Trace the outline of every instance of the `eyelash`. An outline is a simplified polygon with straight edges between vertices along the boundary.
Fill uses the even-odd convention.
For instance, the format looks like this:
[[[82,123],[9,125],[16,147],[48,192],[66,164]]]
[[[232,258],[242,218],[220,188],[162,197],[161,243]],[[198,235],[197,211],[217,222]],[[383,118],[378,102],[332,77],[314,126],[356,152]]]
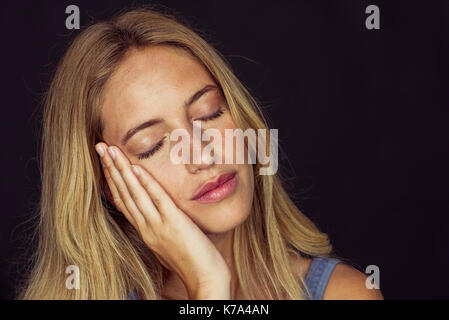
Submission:
[[[143,160],[148,158],[150,157],[162,147],[164,143],[165,137],[157,143],[152,149],[137,156],[139,160]],[[210,116],[203,118],[197,120],[205,121],[208,121],[213,120],[221,116],[224,112],[224,110],[223,109],[219,109],[219,110]]]
[[[152,149],[148,151],[138,155],[138,159],[141,160],[148,158],[151,156],[163,146],[163,143],[165,139],[165,137],[157,143]]]
[[[221,107],[219,110],[210,116],[204,118],[198,119],[202,121],[207,121],[215,119],[221,116],[224,112],[224,111]]]

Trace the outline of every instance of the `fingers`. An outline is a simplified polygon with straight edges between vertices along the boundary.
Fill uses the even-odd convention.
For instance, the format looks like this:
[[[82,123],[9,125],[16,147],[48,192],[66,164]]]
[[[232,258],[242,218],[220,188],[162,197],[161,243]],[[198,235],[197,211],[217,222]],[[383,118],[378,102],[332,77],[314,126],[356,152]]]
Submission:
[[[116,187],[113,181],[108,169],[103,165],[103,171],[109,187],[113,199],[112,199],[114,203],[118,210],[124,214],[125,216],[136,229],[137,225],[135,220],[131,214],[127,210],[125,205],[121,199],[119,195],[119,192]]]
[[[116,156],[114,161],[115,165],[122,175],[127,184],[132,198],[137,202],[139,202],[140,198],[148,199],[148,194],[152,204],[161,219],[169,215],[171,215],[176,206],[172,200],[161,186],[143,167],[136,165],[132,165],[133,169],[130,168],[130,164],[127,158],[119,148],[112,146],[110,148]]]
[[[127,217],[130,222],[134,220],[138,230],[142,230],[147,223],[151,224],[151,218],[158,220],[156,212],[150,213],[152,207],[154,212],[154,205],[152,205],[151,200],[146,197],[146,203],[143,203],[144,207],[139,208],[132,196],[136,197],[136,192],[134,191],[130,193],[124,176],[121,171],[117,168],[115,162],[107,151],[107,147],[103,142],[96,145],[97,151],[100,155],[105,172],[105,177],[107,173],[109,177],[108,183],[115,202],[118,207],[120,203],[124,203],[125,211],[129,212]],[[138,197],[140,205],[145,198],[141,195]],[[99,151],[100,148],[104,148],[102,152]],[[125,176],[129,179],[129,175]],[[136,180],[136,176],[132,177]],[[126,212],[122,211],[126,215]]]
[[[153,222],[162,221],[166,217],[173,215],[177,208],[173,201],[162,187],[143,167],[136,165],[131,166],[129,160],[118,147],[114,146],[107,147],[103,142],[96,145],[101,146],[106,150],[102,159],[106,168],[108,169],[112,181],[115,185],[122,200],[129,211],[135,210],[135,206],[142,213],[145,219]]]
[[[132,169],[129,161],[126,156],[121,152],[119,148],[115,147],[109,147],[108,151],[114,154],[113,164],[120,174],[125,184],[128,191],[130,197],[134,202],[145,217],[148,222],[159,222],[161,218],[160,213],[157,209],[155,205],[147,192],[140,182],[138,177]]]
[[[160,214],[162,220],[169,217],[173,216],[178,209],[176,205],[165,190],[162,187],[143,167],[136,165],[132,166],[137,170],[136,175],[139,179],[140,183],[149,195],[157,209]]]

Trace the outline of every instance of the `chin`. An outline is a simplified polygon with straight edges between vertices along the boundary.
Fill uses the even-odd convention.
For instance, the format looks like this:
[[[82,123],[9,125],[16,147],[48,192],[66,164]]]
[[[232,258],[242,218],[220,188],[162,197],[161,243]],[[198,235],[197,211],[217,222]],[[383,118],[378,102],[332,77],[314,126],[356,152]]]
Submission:
[[[251,209],[252,201],[246,202],[245,205],[238,205],[238,203],[229,204],[224,202],[223,204],[214,208],[201,208],[201,210],[196,211],[194,217],[190,216],[200,228],[207,234],[220,234],[228,232],[234,229],[245,221],[249,216]]]
[[[233,230],[237,227],[242,223],[245,221],[243,220],[238,223],[234,223],[222,224],[221,225],[217,224],[212,225],[200,226],[201,230],[207,235],[214,235],[225,234]]]

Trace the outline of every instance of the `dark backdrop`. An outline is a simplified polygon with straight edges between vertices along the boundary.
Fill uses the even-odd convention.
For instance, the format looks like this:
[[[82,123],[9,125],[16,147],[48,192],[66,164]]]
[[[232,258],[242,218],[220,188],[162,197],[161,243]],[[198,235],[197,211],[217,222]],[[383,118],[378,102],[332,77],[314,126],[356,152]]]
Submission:
[[[321,229],[329,234],[337,253],[364,269],[371,263],[380,267],[380,288],[387,299],[413,299],[448,298],[449,268],[448,234],[449,190],[448,80],[449,1],[314,1],[156,1],[176,11],[209,35],[209,39],[230,61],[236,73],[261,103],[273,128],[279,128],[280,143],[286,154],[280,160],[298,205]],[[81,27],[87,26],[94,19],[106,18],[131,3],[127,1],[78,1],[14,1],[2,3],[0,26],[2,49],[2,102],[1,133],[3,148],[1,153],[2,177],[0,229],[0,298],[12,298],[17,279],[23,274],[23,251],[32,245],[23,240],[31,231],[27,222],[39,199],[40,179],[36,160],[42,107],[41,100],[57,62],[70,41],[79,31],[65,29],[65,7],[75,3],[81,10]],[[380,7],[380,30],[367,30],[365,9],[370,3]]]

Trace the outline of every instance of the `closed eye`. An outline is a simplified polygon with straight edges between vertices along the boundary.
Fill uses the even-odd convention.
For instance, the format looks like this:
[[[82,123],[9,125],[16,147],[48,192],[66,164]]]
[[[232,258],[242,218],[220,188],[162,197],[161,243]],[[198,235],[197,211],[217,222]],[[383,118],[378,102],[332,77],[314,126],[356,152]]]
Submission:
[[[220,109],[216,112],[210,116],[202,118],[198,119],[202,121],[207,121],[215,119],[221,116],[224,112],[224,111],[222,108]]]
[[[163,146],[164,142],[164,141],[166,137],[165,137],[157,143],[152,149],[148,151],[137,155],[138,159],[141,160],[146,159],[153,155],[156,152]]]
[[[157,143],[152,149],[143,153],[137,155],[138,159],[142,160],[146,159],[150,157],[160,149],[163,145],[166,137],[165,137]],[[222,108],[218,110],[218,111],[211,115],[206,117],[201,118],[198,120],[204,121],[208,121],[213,120],[221,116],[224,112]]]

